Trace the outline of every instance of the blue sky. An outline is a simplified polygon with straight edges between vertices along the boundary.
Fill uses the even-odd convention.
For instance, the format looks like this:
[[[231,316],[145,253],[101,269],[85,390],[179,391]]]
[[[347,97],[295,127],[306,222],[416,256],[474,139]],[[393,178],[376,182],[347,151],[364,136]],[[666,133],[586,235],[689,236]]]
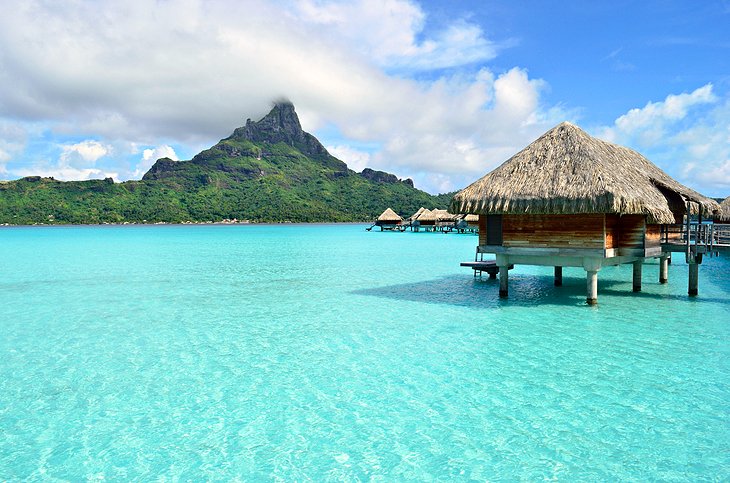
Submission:
[[[240,1],[71,1],[62,3],[26,0],[0,17],[0,180],[36,174],[65,179],[85,179],[111,176],[117,180],[139,179],[159,156],[185,160],[226,136],[247,119],[263,117],[274,99],[285,97],[293,101],[305,129],[320,138],[330,151],[358,171],[368,166],[414,179],[416,186],[434,193],[462,188],[489,171],[564,119],[576,123],[593,135],[634,148],[683,183],[709,196],[726,197],[730,192],[730,1],[557,2],[364,0],[344,2],[310,0]]]

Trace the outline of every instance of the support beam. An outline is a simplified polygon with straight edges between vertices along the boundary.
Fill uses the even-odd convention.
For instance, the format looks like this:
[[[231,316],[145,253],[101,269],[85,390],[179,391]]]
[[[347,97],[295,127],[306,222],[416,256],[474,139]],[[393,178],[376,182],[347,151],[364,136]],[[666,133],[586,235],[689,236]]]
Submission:
[[[560,266],[555,266],[554,269],[554,285],[557,286],[562,286],[562,267]]]
[[[597,305],[597,270],[587,270],[587,294],[586,301],[588,305]]]
[[[633,262],[633,292],[641,292],[642,276],[642,270],[643,260],[641,259]]]
[[[509,265],[503,265],[499,267],[499,275],[500,283],[499,296],[503,298],[508,297],[508,279]]]
[[[688,294],[691,296],[698,296],[698,271],[699,265],[698,263],[690,262],[689,265],[689,275]]]
[[[666,284],[668,281],[668,271],[669,257],[667,253],[662,253],[660,258],[659,269],[659,284]]]

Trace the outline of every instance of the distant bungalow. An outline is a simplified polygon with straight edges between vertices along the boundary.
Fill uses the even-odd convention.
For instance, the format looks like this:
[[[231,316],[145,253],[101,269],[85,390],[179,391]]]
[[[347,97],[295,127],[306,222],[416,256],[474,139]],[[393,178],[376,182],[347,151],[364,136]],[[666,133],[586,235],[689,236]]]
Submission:
[[[403,224],[403,218],[392,210],[391,208],[387,208],[377,219],[374,225],[380,227],[381,231],[386,230],[391,230],[398,229],[399,225]]]
[[[660,257],[660,282],[666,282],[669,251],[662,248],[662,226],[681,223],[688,209],[710,217],[719,208],[716,202],[678,183],[640,154],[630,149],[591,137],[575,125],[565,122],[552,129],[491,172],[454,196],[450,209],[452,213],[479,214],[479,253],[495,253],[500,277],[500,297],[508,295],[508,271],[510,264],[555,266],[555,284],[561,285],[563,267],[583,267],[587,275],[587,303],[597,303],[597,275],[602,266],[634,263],[634,291],[641,290],[641,265],[647,257]],[[690,267],[689,294],[697,294],[697,264],[701,262],[701,253],[693,256],[688,252]]]
[[[431,227],[435,224],[435,220],[431,219],[431,211],[425,208],[421,207],[410,219],[411,220],[410,224],[412,231],[419,231],[422,226],[427,230],[430,231]]]

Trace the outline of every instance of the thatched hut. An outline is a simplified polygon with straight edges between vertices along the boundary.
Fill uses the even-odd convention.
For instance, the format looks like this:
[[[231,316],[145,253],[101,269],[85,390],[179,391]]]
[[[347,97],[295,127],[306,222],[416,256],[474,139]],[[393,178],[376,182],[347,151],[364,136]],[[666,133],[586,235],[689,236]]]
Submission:
[[[403,218],[392,210],[391,208],[387,208],[376,220],[375,225],[380,227],[381,231],[386,230],[392,230],[397,228],[403,222]]]
[[[661,248],[661,225],[681,223],[690,205],[707,216],[719,208],[716,202],[678,183],[640,154],[630,149],[591,137],[575,125],[565,122],[552,129],[491,172],[454,196],[450,212],[479,214],[479,252],[495,253],[500,271],[500,295],[507,296],[508,265],[513,264],[547,265],[555,267],[556,286],[562,282],[562,266],[583,267],[587,273],[587,302],[593,304],[597,298],[597,273],[602,266],[634,262],[634,288],[640,290],[641,264],[646,257],[661,257],[660,280],[666,281],[666,265],[668,253]]]
[[[461,233],[468,232],[474,232],[478,231],[478,224],[479,216],[474,214],[460,214],[454,215],[456,218],[454,225],[455,229]]]
[[[425,211],[427,211],[426,208],[422,207],[412,215],[408,218],[408,221],[412,221],[417,220],[420,215]]]
[[[415,231],[417,231],[421,228],[423,228],[427,231],[431,231],[435,226],[438,217],[432,213],[432,211],[428,209],[424,209],[415,219],[413,225]]]

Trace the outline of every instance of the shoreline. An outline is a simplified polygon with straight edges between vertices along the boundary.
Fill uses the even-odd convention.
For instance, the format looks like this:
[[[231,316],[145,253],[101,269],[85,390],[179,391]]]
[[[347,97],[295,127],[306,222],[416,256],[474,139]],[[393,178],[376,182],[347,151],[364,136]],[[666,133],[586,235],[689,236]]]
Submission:
[[[372,223],[367,221],[345,222],[337,222],[335,221],[323,222],[235,222],[217,221],[219,222],[169,222],[141,223],[135,222],[113,223],[63,224],[0,224],[0,230],[4,229],[19,228],[51,228],[74,227],[118,227],[133,226],[140,227],[163,226],[267,226],[290,225],[366,225]]]

